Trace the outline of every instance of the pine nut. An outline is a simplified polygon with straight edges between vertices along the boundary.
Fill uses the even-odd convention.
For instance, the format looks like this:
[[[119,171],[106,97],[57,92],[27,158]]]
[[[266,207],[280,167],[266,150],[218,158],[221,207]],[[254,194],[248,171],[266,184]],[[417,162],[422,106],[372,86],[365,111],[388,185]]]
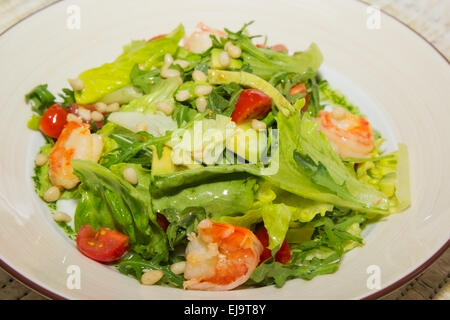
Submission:
[[[164,101],[158,101],[155,105],[155,106],[157,110],[162,112],[166,115],[171,115],[174,109],[173,105]]]
[[[110,113],[119,111],[120,107],[119,103],[115,102],[116,103],[109,104],[107,107],[107,112]]]
[[[134,185],[138,183],[138,179],[136,171],[133,168],[129,167],[130,168],[126,168],[123,172],[123,175],[124,179],[128,181],[130,183]]]
[[[200,97],[196,99],[195,102],[197,110],[202,113],[203,112],[206,110],[207,105],[207,101],[204,97]]]
[[[146,123],[144,122],[139,122],[138,124],[137,122],[136,129],[138,132],[143,131],[147,131],[148,127]]]
[[[73,121],[79,123],[83,122],[81,120],[81,119],[74,114],[73,113],[69,113],[66,118],[67,122],[71,122]]]
[[[178,59],[174,61],[173,64],[178,65],[182,68],[184,69],[188,68],[190,64],[189,62],[185,60],[180,60]]]
[[[103,120],[104,118],[103,114],[97,111],[94,111],[91,113],[91,117],[93,121],[98,122]]]
[[[61,193],[59,188],[55,186],[51,186],[44,194],[43,197],[46,202],[53,202],[58,200],[59,198]]]
[[[35,161],[36,166],[42,166],[46,164],[48,160],[48,157],[45,155],[40,153],[38,154],[37,155]]]
[[[222,51],[219,56],[219,62],[222,67],[226,67],[229,66],[230,62],[230,58],[227,52],[226,51]]]
[[[68,81],[70,86],[71,86],[74,91],[80,91],[84,89],[84,84],[82,80],[78,79],[69,79]]]
[[[195,87],[194,92],[197,95],[201,96],[205,95],[209,95],[210,94],[212,90],[212,86],[208,85],[199,85]]]
[[[165,53],[164,60],[164,66],[168,67],[166,68],[170,67],[170,65],[174,62],[173,58],[171,54],[167,53],[166,55]]]
[[[166,78],[179,77],[180,75],[180,74],[179,70],[173,69],[169,69],[163,68],[160,73],[161,77]]]
[[[175,263],[171,265],[170,269],[173,273],[178,275],[179,274],[183,274],[185,270],[186,264],[186,262],[185,261],[182,261]]]
[[[86,121],[90,121],[91,119],[91,111],[87,109],[83,108],[79,108],[78,111],[79,115],[81,118],[82,119]]]
[[[54,211],[53,217],[54,221],[59,222],[65,222],[67,223],[71,221],[72,219],[69,215],[63,212],[57,211],[55,213]]]
[[[180,90],[182,91],[178,91],[175,97],[177,101],[184,101],[188,100],[191,96],[188,90]]]
[[[230,57],[233,58],[237,58],[241,57],[242,52],[241,48],[238,47],[234,45],[230,45],[227,51]]]
[[[199,82],[205,82],[207,81],[207,77],[206,74],[199,70],[194,70],[192,74],[192,77],[194,81]]]
[[[258,130],[256,131],[265,130],[267,128],[266,123],[263,122],[256,119],[253,119],[251,123],[253,129]]]
[[[160,270],[151,270],[144,273],[141,278],[141,283],[144,285],[153,285],[159,281],[163,276],[163,272]]]
[[[107,109],[107,105],[106,104],[102,102],[99,102],[95,104],[96,110],[101,113],[105,113]]]
[[[225,45],[224,46],[224,50],[228,52],[228,51],[231,45],[232,47],[233,45],[234,44],[230,41],[227,41]]]

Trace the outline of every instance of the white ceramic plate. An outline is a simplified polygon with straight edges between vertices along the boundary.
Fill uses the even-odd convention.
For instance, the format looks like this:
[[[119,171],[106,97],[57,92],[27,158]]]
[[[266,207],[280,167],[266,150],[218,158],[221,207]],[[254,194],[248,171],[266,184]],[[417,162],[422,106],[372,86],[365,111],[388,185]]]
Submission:
[[[437,51],[415,33],[389,16],[382,14],[380,29],[367,29],[367,5],[357,1],[298,1],[280,0],[237,1],[177,0],[153,1],[83,0],[57,3],[33,15],[0,36],[0,69],[2,78],[0,89],[0,259],[1,266],[23,281],[49,297],[82,299],[344,299],[380,296],[416,275],[448,246],[450,219],[450,176],[449,158],[450,121],[450,71],[448,63]],[[366,246],[349,252],[337,273],[318,277],[311,281],[291,280],[281,289],[269,287],[222,292],[193,292],[161,287],[147,287],[81,255],[52,220],[45,207],[34,194],[31,178],[34,155],[40,142],[38,135],[25,128],[30,112],[22,96],[37,84],[48,83],[52,92],[66,86],[66,79],[78,75],[81,71],[113,59],[130,40],[145,38],[169,31],[180,22],[191,29],[199,20],[214,26],[236,29],[249,20],[257,20],[251,28],[253,33],[267,34],[274,43],[284,43],[292,50],[302,50],[313,40],[319,45],[325,57],[323,71],[334,85],[346,93],[369,116],[369,120],[389,138],[392,147],[399,141],[406,143],[410,150],[412,194],[413,201],[411,209],[380,222],[365,233]],[[68,7],[75,3],[81,10],[81,30],[67,29]],[[367,267],[377,265],[381,273],[381,290],[367,288]],[[70,266],[78,266],[81,271],[81,288],[72,290],[66,285]]]

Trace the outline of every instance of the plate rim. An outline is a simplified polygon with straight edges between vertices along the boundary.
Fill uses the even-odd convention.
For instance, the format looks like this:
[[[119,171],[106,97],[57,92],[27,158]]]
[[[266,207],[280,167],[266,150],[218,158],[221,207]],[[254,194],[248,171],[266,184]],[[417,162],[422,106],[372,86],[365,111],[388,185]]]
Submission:
[[[450,248],[450,238],[424,262],[402,277],[384,288],[378,290],[373,293],[367,295],[360,298],[360,300],[373,300],[378,299],[386,295],[399,288],[419,275],[426,269],[432,265],[446,250]],[[32,290],[44,296],[44,297],[56,300],[70,300],[70,299],[54,292],[24,275],[9,265],[7,262],[0,258],[0,268],[18,281]],[[384,10],[378,7],[382,14],[389,17],[413,32],[413,33],[424,41],[442,57],[450,67],[450,60],[431,42],[420,33],[396,17]],[[12,29],[17,25],[36,14],[50,7],[63,1],[64,0],[57,0],[44,6],[15,22],[0,33],[0,37],[2,36]],[[352,0],[365,6],[375,6],[363,0]]]

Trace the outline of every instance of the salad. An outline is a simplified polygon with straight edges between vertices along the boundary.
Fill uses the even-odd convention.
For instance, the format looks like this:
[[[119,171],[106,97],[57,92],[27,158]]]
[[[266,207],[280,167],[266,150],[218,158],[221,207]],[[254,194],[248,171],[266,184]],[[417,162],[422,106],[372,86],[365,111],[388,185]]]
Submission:
[[[410,204],[407,147],[399,143],[397,151],[386,153],[383,148],[384,140],[360,111],[317,73],[324,57],[314,42],[305,51],[289,54],[287,47],[248,34],[247,24],[237,31],[213,29],[200,22],[192,34],[186,36],[182,24],[170,32],[150,39],[130,42],[115,60],[81,73],[56,97],[45,84],[38,86],[25,96],[33,112],[27,126],[42,133],[45,141],[36,157],[34,180],[36,192],[48,205],[55,221],[62,227],[86,257],[114,267],[121,273],[134,277],[145,285],[161,285],[194,290],[230,290],[235,288],[275,285],[281,288],[287,280],[297,278],[309,280],[318,275],[335,273],[347,252],[364,244],[361,232],[368,225],[388,215],[405,210]],[[73,213],[66,209],[69,202],[77,205]]]

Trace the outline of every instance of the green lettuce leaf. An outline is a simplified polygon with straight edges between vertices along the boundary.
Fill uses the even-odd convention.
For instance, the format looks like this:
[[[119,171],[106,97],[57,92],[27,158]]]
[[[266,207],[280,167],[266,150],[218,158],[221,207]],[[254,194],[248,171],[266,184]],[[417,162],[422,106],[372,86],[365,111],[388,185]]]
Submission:
[[[203,207],[214,220],[224,215],[232,215],[248,211],[251,207],[254,201],[254,197],[257,186],[257,179],[252,177],[243,178],[242,175],[240,179],[213,182],[185,188],[180,188],[174,192],[169,194],[165,193],[161,196],[153,194],[152,203],[154,210],[162,212],[166,209],[170,208],[175,210],[181,212],[188,207]]]
[[[164,37],[150,42],[144,41],[136,41],[124,48],[124,52],[114,61],[93,69],[88,70],[82,73],[79,77],[84,83],[84,89],[75,93],[76,103],[87,104],[98,101],[106,95],[130,84],[130,73],[133,67],[137,64],[143,65],[144,69],[148,70],[155,66],[162,64],[164,55],[167,53],[174,55],[178,48],[178,42],[184,37],[184,27],[180,25],[168,35]]]
[[[163,101],[169,103],[173,105],[175,102],[173,97],[175,92],[179,85],[179,80],[174,77],[157,82],[149,91],[149,93],[139,98],[133,100],[128,104],[121,107],[120,111],[123,112],[131,112],[129,111],[144,113],[154,113],[157,111],[155,106],[156,102]]]
[[[81,181],[81,199],[77,207],[75,215],[75,226],[76,232],[82,225],[89,224],[95,229],[102,226],[115,229],[129,236],[131,248],[145,258],[151,258],[153,262],[168,261],[168,247],[167,238],[164,232],[159,226],[156,219],[156,215],[151,208],[151,197],[149,192],[150,178],[150,172],[135,164],[120,164],[112,166],[110,170],[91,161],[77,160],[71,160],[74,171]],[[133,186],[121,177],[125,167],[132,167],[138,173],[138,185]]]

